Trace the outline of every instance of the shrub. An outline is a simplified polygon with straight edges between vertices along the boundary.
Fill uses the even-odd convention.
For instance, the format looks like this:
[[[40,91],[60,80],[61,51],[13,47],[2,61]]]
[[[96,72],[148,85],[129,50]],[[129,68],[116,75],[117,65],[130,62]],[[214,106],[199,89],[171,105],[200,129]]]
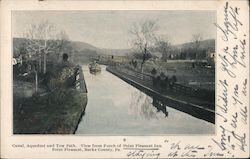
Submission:
[[[151,72],[152,76],[153,75],[157,74],[157,71],[154,67]]]
[[[177,78],[174,74],[171,79],[171,80],[173,83],[177,82]]]
[[[64,83],[64,81],[59,79],[54,78],[50,79],[50,80],[48,84],[49,89],[52,90],[56,88],[62,88]]]

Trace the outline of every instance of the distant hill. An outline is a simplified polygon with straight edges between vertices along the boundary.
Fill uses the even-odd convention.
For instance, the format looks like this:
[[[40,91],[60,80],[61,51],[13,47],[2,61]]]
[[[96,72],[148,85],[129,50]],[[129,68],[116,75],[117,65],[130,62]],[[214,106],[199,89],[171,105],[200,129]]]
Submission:
[[[75,50],[90,50],[94,51],[98,54],[115,55],[121,56],[125,56],[131,53],[131,50],[129,49],[103,49],[99,48],[87,43],[83,42],[74,42],[73,40],[72,45],[74,46]],[[205,49],[210,48],[214,50],[215,48],[215,39],[208,39],[200,42],[200,48]],[[181,44],[172,46],[179,49],[184,49],[191,48],[192,46],[192,42]]]
[[[79,51],[84,50],[88,50],[99,51],[100,49],[90,44],[82,42],[75,41],[71,41],[71,45],[74,49],[75,50]]]
[[[200,42],[200,48],[204,49],[209,48],[213,48],[214,50],[215,46],[215,39],[206,39],[208,40],[204,40]],[[173,46],[179,49],[184,49],[191,48],[192,46],[192,42],[187,42],[189,43],[186,43],[178,45],[175,45]]]
[[[123,56],[128,54],[129,52],[130,54],[130,49],[105,49],[96,47],[90,44],[84,42],[72,41],[71,40],[72,47],[73,47],[75,51],[76,50],[80,52],[84,51],[85,50],[91,50],[97,53],[98,54],[114,55]]]
[[[130,54],[132,50],[128,49],[105,49],[99,48],[87,43],[83,42],[75,41],[71,41],[71,45],[75,52],[76,56],[81,56],[98,55],[103,54],[110,55],[125,56]],[[214,49],[215,47],[215,39],[207,39],[209,40],[205,40],[201,41],[200,46],[202,48],[207,49],[205,48],[210,48]],[[14,38],[13,40],[13,44],[14,48],[19,48],[20,45],[25,42],[25,39],[23,38]],[[189,43],[186,43],[178,45],[174,45],[173,47],[180,49],[184,49],[193,47],[191,42],[187,42]]]

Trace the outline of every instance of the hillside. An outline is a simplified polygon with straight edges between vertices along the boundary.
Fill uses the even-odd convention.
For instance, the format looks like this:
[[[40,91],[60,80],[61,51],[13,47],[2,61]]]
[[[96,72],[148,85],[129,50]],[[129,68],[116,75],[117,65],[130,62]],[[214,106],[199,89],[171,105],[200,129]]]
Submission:
[[[72,41],[71,40],[72,47],[76,50],[80,52],[88,50],[92,50],[90,51],[95,52],[98,54],[115,55],[122,56],[127,55],[130,51],[130,49],[105,49],[96,47],[90,44],[84,42]]]
[[[93,56],[103,54],[110,55],[125,56],[130,54],[132,50],[128,49],[107,49],[99,48],[87,43],[83,42],[75,41],[71,41],[71,45],[74,50],[76,54],[74,55],[79,56],[87,56],[91,55]],[[209,40],[205,40],[201,41],[200,46],[203,49],[207,48],[211,48],[214,49],[215,47],[215,39],[207,39]],[[14,48],[19,48],[25,41],[25,39],[23,38],[14,38],[13,40],[13,44]],[[178,45],[175,45],[173,46],[174,48],[183,49],[191,48],[192,47],[192,43],[190,42],[182,44]],[[78,54],[80,55],[77,55]]]
[[[215,46],[215,39],[206,39],[208,40],[204,40],[200,42],[200,47],[203,49],[209,48],[213,48],[214,50]],[[192,46],[192,42],[189,42],[187,43],[176,45],[173,46],[179,49],[184,49],[191,48]]]

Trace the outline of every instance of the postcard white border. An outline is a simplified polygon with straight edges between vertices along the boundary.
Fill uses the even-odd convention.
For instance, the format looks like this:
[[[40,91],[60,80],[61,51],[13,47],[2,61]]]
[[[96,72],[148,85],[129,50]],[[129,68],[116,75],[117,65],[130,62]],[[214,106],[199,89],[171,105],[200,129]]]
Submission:
[[[43,143],[50,144],[102,144],[106,143],[115,144],[160,144],[162,147],[159,152],[161,153],[160,158],[167,158],[171,148],[171,144],[181,142],[182,145],[192,144],[193,145],[203,145],[206,149],[196,154],[197,158],[210,156],[203,156],[212,147],[214,152],[221,153],[221,150],[214,143],[211,139],[214,138],[220,138],[220,136],[204,136],[200,135],[188,136],[173,135],[159,136],[84,136],[62,135],[42,135],[28,136],[12,135],[12,109],[12,89],[11,85],[12,77],[12,70],[11,55],[12,49],[11,30],[11,11],[16,10],[217,10],[217,22],[220,23],[223,21],[223,7],[226,2],[222,0],[218,1],[49,1],[39,2],[35,0],[3,0],[1,3],[1,82],[1,154],[3,158],[127,158],[127,151],[117,152],[62,152],[52,152],[49,148],[41,149],[30,149],[14,148],[12,144],[20,144],[24,143],[33,144]],[[239,6],[244,13],[243,17],[245,26],[244,30],[246,31],[247,37],[249,37],[249,15],[247,14],[249,10],[247,1],[229,1],[231,4]],[[249,153],[249,142],[247,142],[247,152],[235,151],[233,153],[225,152],[225,157],[248,157]],[[216,49],[218,53],[222,49],[223,43],[220,39],[221,33],[217,35]],[[217,69],[216,74],[216,83],[220,78],[220,76],[224,76],[223,72]],[[249,130],[245,128],[249,128],[249,115],[248,117],[248,124],[243,129],[247,135],[247,141],[249,141]],[[243,77],[249,74],[249,66],[245,70],[239,73]],[[247,60],[249,63],[249,41],[247,38]],[[245,99],[245,102],[249,109],[249,99]],[[215,121],[221,123],[221,119]],[[247,91],[247,97],[249,97],[249,93]]]

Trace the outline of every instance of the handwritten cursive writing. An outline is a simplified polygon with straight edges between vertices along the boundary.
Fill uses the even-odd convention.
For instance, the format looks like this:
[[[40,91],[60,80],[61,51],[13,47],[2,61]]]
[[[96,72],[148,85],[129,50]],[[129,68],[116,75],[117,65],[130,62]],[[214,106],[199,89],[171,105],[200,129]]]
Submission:
[[[237,83],[234,88],[233,96],[232,97],[233,101],[233,105],[239,104],[238,103],[242,105],[243,103],[240,101],[239,96],[239,87]]]
[[[218,105],[217,105],[223,113],[227,113],[228,109],[227,106],[228,108],[228,87],[227,80],[219,80],[219,82],[222,87],[222,95],[219,95],[219,100],[218,98],[219,102],[222,98],[223,103],[222,106]]]
[[[243,83],[243,85],[242,92],[245,97],[247,94],[247,79],[245,79]]]
[[[160,153],[158,152],[156,152],[153,150],[137,149],[136,150],[128,151],[127,156],[127,157],[132,158],[139,158],[143,159],[145,158],[158,159],[160,155]]]
[[[220,157],[224,156],[224,154],[220,152],[216,152],[214,151],[212,146],[210,145],[208,146],[208,150],[204,155],[204,157]]]
[[[227,149],[226,145],[227,147],[227,137],[225,128],[222,126],[220,126],[221,132],[221,137],[219,142],[214,139],[211,140],[223,151]]]
[[[221,26],[216,23],[215,24],[216,27],[223,33],[222,40],[227,41],[229,40],[229,36],[232,35],[234,39],[237,39],[237,34],[234,32],[237,32],[239,30],[238,27],[240,24],[241,26],[243,25],[241,21],[238,18],[239,12],[239,8],[236,7],[234,8],[230,6],[229,8],[229,4],[227,1],[226,4],[224,7],[224,26]]]
[[[174,143],[171,144],[171,148],[169,149],[175,149],[180,150],[180,143],[182,142],[178,141],[180,142]]]
[[[246,141],[246,133],[244,133],[241,135],[235,132],[236,131],[231,131],[227,129],[222,126],[220,126],[221,131],[221,135],[220,142],[219,142],[214,139],[211,140],[223,151],[226,150],[230,149],[228,150],[234,150],[236,146],[237,144],[239,148],[239,149],[243,151],[245,151],[245,147],[247,146]],[[231,144],[232,142],[232,137],[235,140],[236,144],[235,146],[235,144]]]
[[[234,115],[232,115],[233,120],[232,118],[231,125],[234,129],[237,128],[237,123],[238,119],[237,121],[238,115],[238,113],[236,111]]]
[[[231,67],[233,67],[233,65],[231,65],[229,60],[228,60],[227,56],[222,56],[224,55],[219,54],[219,58],[222,60],[221,65],[221,67],[220,67],[222,71],[226,72],[230,77],[235,78],[236,78],[236,74],[231,70]],[[226,51],[225,48],[224,51]]]
[[[247,111],[248,113],[247,108],[245,105],[245,107],[240,109],[241,120],[243,124],[247,124]]]

